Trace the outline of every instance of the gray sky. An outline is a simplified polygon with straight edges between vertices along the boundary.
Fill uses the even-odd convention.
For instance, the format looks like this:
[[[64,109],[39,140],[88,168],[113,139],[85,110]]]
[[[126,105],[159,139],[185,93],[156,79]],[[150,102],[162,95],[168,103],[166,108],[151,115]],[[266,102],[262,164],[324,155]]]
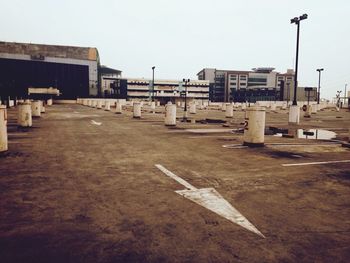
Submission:
[[[156,78],[180,79],[185,78],[196,78],[196,74],[204,67],[224,69],[249,70],[254,67],[271,66],[280,72],[285,72],[287,68],[294,68],[296,37],[296,26],[290,23],[290,18],[307,13],[309,18],[301,22],[300,54],[299,59],[299,86],[318,86],[317,68],[323,67],[321,86],[321,96],[329,98],[334,97],[336,90],[344,90],[345,83],[349,83],[350,91],[350,21],[349,17],[350,1],[346,0],[245,0],[99,0],[33,0],[29,1],[11,0],[0,0],[1,11],[0,22],[1,40],[8,41],[97,47],[103,64],[123,71],[123,77],[140,77],[151,78],[152,73],[151,66],[156,65]]]

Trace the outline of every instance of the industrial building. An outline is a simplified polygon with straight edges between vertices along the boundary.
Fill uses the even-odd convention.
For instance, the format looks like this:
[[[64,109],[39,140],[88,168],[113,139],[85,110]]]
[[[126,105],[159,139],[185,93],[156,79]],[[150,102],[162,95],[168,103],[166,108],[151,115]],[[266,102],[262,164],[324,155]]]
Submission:
[[[175,80],[154,80],[154,90],[152,84],[152,80],[143,79],[135,78],[122,78],[114,81],[114,86],[116,97],[129,100],[150,99],[154,98],[156,100],[161,101],[161,103],[165,103],[169,101],[175,102],[183,100],[185,95],[190,100],[198,100],[209,101],[209,80],[191,80],[185,83],[183,81]]]
[[[85,97],[102,96],[104,93],[101,88],[101,82],[105,79],[101,77],[100,66],[100,60],[98,50],[92,47],[80,47],[36,44],[5,42],[0,42],[0,95],[3,99],[9,96],[14,97],[26,97],[28,94],[28,88],[32,87],[37,88],[47,88],[52,87],[60,90],[60,98],[69,99],[74,99],[78,97]]]
[[[114,82],[121,78],[122,76],[122,71],[107,67],[102,65],[99,70],[101,78],[101,96],[106,98],[110,97],[114,97],[117,95],[113,92],[115,91],[114,86]]]
[[[232,70],[223,70],[212,68],[203,68],[197,75],[199,80],[209,80],[210,84],[210,101],[243,101],[248,100],[252,101],[263,100],[284,100],[293,93],[294,85],[294,71],[290,69],[285,73],[276,72],[274,68],[266,67],[262,67],[258,68],[254,68],[250,71]]]

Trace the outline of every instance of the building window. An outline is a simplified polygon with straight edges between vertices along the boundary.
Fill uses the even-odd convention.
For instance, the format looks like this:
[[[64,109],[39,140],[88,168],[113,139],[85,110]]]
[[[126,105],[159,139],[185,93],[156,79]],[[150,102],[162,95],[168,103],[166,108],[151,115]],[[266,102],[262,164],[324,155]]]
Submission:
[[[235,82],[230,82],[230,85],[235,86],[238,84]]]
[[[240,83],[240,86],[246,86],[246,83]]]

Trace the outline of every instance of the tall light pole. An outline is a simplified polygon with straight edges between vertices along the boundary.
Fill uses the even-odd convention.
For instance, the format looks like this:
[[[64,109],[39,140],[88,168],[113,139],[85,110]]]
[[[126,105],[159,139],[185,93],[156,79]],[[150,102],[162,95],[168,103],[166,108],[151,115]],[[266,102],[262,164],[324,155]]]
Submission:
[[[297,105],[297,87],[298,81],[297,83],[298,71],[298,64],[299,46],[299,39],[300,25],[300,21],[308,18],[308,16],[307,14],[303,14],[302,16],[291,19],[291,23],[293,24],[294,22],[297,26],[297,34],[296,53],[296,60],[295,69],[294,88],[294,94],[293,105]]]
[[[152,101],[154,101],[154,74],[155,66],[153,66],[152,69]]]
[[[317,104],[320,104],[320,87],[321,73],[324,69],[322,68],[315,70],[319,72],[318,90]]]
[[[187,86],[190,81],[190,79],[183,79],[183,81],[185,84],[185,102],[184,113],[183,120],[186,121],[187,119]]]
[[[344,105],[345,107],[347,96],[346,92],[347,90],[347,84],[345,84],[344,93]]]

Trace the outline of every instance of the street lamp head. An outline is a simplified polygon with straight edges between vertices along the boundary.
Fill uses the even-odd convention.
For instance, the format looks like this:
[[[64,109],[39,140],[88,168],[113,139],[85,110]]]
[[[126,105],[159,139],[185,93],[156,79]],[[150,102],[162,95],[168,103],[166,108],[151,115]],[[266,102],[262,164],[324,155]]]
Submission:
[[[303,20],[308,18],[308,15],[307,14],[303,14],[303,15],[299,17],[299,20]]]
[[[319,68],[321,69],[317,69],[316,71],[320,72],[324,70],[323,68]]]
[[[292,25],[293,23],[297,24],[299,21],[298,17],[295,17],[292,19],[291,20]]]
[[[155,68],[155,66],[153,66],[152,69],[153,71]]]

